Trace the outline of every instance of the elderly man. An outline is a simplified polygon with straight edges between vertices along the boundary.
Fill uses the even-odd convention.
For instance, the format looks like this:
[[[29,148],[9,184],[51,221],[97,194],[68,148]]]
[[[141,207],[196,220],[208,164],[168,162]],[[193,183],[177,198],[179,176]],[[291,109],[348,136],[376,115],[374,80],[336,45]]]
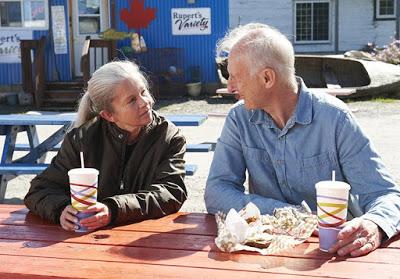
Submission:
[[[293,47],[286,37],[276,30],[268,26],[260,24],[251,24],[234,29],[220,43],[218,50],[229,51],[228,62],[228,90],[237,93],[242,101],[238,102],[229,112],[220,138],[217,145],[206,186],[205,197],[206,206],[209,213],[228,212],[230,208],[240,209],[250,202],[256,204],[263,214],[271,214],[275,208],[300,204],[304,199],[314,212],[316,209],[315,185],[318,181],[330,179],[332,170],[336,172],[336,179],[348,182],[351,186],[350,202],[349,209],[352,216],[357,217],[346,223],[338,235],[338,242],[328,251],[342,255],[360,256],[368,253],[379,247],[383,239],[388,239],[400,232],[400,190],[388,173],[370,140],[361,129],[347,106],[339,100],[327,94],[316,94],[309,91],[301,79],[295,76]],[[246,170],[249,175],[248,194],[245,190]]]

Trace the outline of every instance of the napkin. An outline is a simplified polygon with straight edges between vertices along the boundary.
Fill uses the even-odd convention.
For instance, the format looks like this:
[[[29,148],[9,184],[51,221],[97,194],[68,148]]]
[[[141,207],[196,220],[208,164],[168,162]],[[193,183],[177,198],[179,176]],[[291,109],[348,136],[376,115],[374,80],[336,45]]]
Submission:
[[[221,251],[232,252],[241,250],[254,251],[258,252],[264,255],[271,254],[275,254],[289,249],[303,242],[310,237],[312,233],[317,227],[317,217],[312,214],[307,204],[303,201],[301,206],[294,206],[275,209],[273,215],[261,215],[258,207],[251,202],[238,212],[232,208],[227,215],[219,211],[215,216],[218,229],[218,235],[214,242]]]

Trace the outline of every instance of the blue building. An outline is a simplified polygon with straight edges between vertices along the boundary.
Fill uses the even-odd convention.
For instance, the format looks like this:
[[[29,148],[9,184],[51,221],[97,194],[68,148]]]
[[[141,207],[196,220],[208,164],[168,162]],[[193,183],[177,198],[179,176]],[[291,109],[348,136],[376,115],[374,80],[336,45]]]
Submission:
[[[79,79],[82,75],[80,63],[83,44],[87,35],[97,39],[100,33],[112,27],[115,31],[132,32],[139,32],[144,38],[148,52],[139,54],[120,51],[129,49],[130,39],[118,40],[117,44],[120,58],[126,57],[139,60],[147,71],[181,71],[184,83],[196,78],[205,83],[217,83],[217,77],[214,56],[214,52],[216,41],[223,36],[229,26],[229,0],[170,0],[166,1],[152,0],[18,0],[10,1],[0,0],[0,86],[4,91],[21,84],[22,80],[20,50],[20,40],[39,40],[42,36],[46,36],[45,67],[45,82],[69,82]],[[127,21],[142,23],[142,28],[129,28]],[[149,11],[153,11],[153,17],[145,17]]]

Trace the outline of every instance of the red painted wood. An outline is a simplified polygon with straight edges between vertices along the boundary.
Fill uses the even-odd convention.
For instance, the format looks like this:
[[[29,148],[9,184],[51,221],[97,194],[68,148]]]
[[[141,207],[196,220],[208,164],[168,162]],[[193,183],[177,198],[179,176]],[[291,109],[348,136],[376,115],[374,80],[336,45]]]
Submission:
[[[171,215],[155,220],[148,220],[134,224],[130,224],[114,227],[113,230],[129,231],[134,230],[138,231],[157,232],[170,232],[179,230],[179,233],[185,233],[186,229],[191,234],[208,235],[213,236],[217,236],[217,230],[215,220],[213,215],[194,213],[176,213],[178,214]],[[5,224],[9,225],[16,224],[20,225],[22,224],[26,224],[28,218],[29,225],[36,225],[51,224],[32,213],[27,214],[28,210],[24,208],[12,206],[8,210],[1,205],[0,208],[0,224]]]
[[[400,266],[392,261],[392,265],[387,265],[387,269],[381,271],[382,263],[378,263],[365,261],[350,261],[333,259],[307,258],[296,258],[276,256],[261,256],[253,253],[245,255],[216,252],[212,252],[156,249],[150,248],[101,245],[93,245],[68,243],[55,243],[50,245],[46,242],[38,242],[25,241],[21,242],[12,242],[0,243],[0,254],[18,256],[22,254],[34,258],[45,258],[49,261],[53,261],[53,259],[61,259],[80,260],[84,265],[88,261],[145,264],[155,264],[165,266],[180,266],[183,268],[206,268],[236,271],[236,270],[258,272],[273,272],[279,274],[291,274],[300,275],[319,276],[326,272],[331,275],[342,277],[350,277],[354,278],[366,273],[366,270],[374,274],[380,274],[383,278],[387,278],[395,271],[399,271]],[[391,255],[398,258],[399,253]]]
[[[36,257],[14,256],[2,256],[1,260],[0,271],[1,278],[33,278],[29,275],[40,275],[40,278],[75,278],[79,279],[88,278],[98,279],[105,278],[110,279],[133,278],[217,278],[221,279],[228,278],[242,279],[255,278],[265,279],[266,277],[272,279],[283,279],[304,278],[306,277],[287,274],[280,274],[256,272],[248,272],[235,269],[234,274],[223,269],[201,268],[185,268],[178,266],[166,266],[155,264],[144,264],[98,261],[90,261],[58,259],[54,258],[53,259]],[[15,262],[30,263],[27,265],[16,265]]]
[[[180,213],[156,220],[150,220],[139,223],[83,234],[63,231],[59,226],[49,223],[32,214],[26,214],[27,210],[19,206],[0,206],[0,278],[29,278],[34,275],[47,277],[110,278],[129,277],[132,273],[135,277],[150,276],[159,277],[200,278],[204,277],[233,278],[273,278],[322,277],[326,276],[343,278],[368,277],[373,274],[378,274],[381,278],[389,278],[400,273],[400,236],[388,244],[388,248],[381,248],[366,256],[355,258],[338,257],[318,250],[318,238],[312,236],[308,242],[297,246],[290,251],[272,256],[263,256],[252,252],[229,253],[221,253],[214,243],[216,229],[213,215]],[[25,264],[15,266],[16,262]]]

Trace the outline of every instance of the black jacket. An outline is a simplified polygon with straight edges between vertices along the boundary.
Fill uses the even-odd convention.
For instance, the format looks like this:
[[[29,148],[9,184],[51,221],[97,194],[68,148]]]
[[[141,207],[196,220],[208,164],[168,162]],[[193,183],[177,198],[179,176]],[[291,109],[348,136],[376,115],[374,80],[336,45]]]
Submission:
[[[99,170],[98,192],[98,201],[103,202],[110,207],[112,214],[112,224],[119,224],[157,218],[173,213],[178,211],[187,197],[187,193],[184,183],[185,170],[183,157],[186,149],[186,142],[178,128],[161,116],[153,111],[153,121],[141,134],[129,158],[125,161],[125,154],[127,143],[127,133],[115,125],[97,116],[80,127],[72,129],[65,137],[60,150],[46,170],[32,180],[30,189],[24,199],[25,205],[33,212],[48,220],[58,223],[62,211],[70,202],[70,194],[68,170],[80,167],[80,151],[83,151],[85,159],[85,167],[91,167]]]

